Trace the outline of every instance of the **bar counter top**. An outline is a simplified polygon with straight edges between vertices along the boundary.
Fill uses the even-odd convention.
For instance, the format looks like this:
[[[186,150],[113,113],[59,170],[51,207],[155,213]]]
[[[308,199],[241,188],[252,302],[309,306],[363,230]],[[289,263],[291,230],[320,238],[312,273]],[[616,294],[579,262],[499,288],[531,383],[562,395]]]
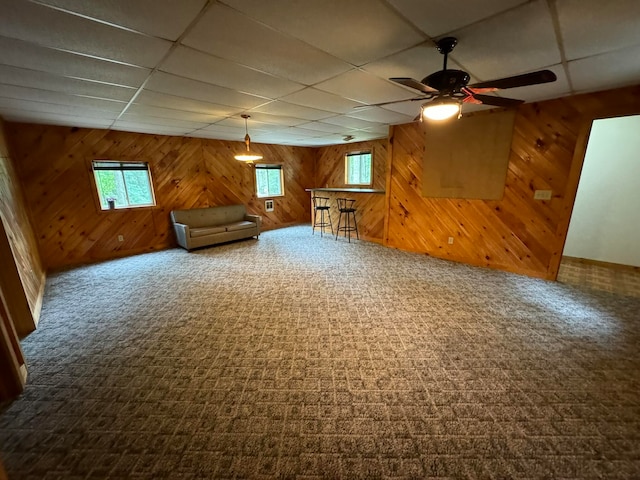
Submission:
[[[317,191],[328,192],[337,192],[358,193],[367,193],[382,194],[386,192],[380,189],[360,188],[329,188],[327,187],[323,188],[319,187],[317,188],[313,188],[305,189],[305,191],[309,191],[313,192]]]

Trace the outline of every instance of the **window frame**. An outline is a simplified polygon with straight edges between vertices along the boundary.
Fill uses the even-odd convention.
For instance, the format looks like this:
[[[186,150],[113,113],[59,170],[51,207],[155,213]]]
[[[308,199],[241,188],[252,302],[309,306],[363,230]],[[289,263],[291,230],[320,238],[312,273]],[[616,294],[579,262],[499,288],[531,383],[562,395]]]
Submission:
[[[103,212],[108,212],[116,210],[120,211],[134,209],[139,209],[152,208],[157,206],[151,166],[148,161],[140,160],[127,160],[97,159],[93,158],[88,161],[91,178],[93,179],[93,185],[95,194],[94,198],[98,211]],[[125,177],[122,173],[122,179],[127,197],[127,205],[119,206],[115,206],[112,210],[106,203],[106,208],[102,201],[103,194],[100,187],[96,172],[101,170],[113,170],[121,172],[128,171],[146,171],[149,188],[151,196],[151,203],[146,204],[131,204],[129,198]],[[106,163],[119,164],[121,168],[109,168],[97,165]],[[105,196],[105,203],[108,197]]]
[[[281,197],[285,196],[284,173],[283,165],[279,164],[256,164],[254,166],[255,172],[254,176],[255,180],[255,189],[257,198],[262,198]],[[278,170],[280,173],[280,194],[275,194],[269,191],[265,194],[261,194],[259,189],[258,170]],[[268,181],[267,183],[267,190],[268,188]]]
[[[367,149],[369,150],[351,151],[346,153],[344,157],[345,171],[345,185],[350,186],[369,186],[369,187],[373,185],[374,167],[374,160],[373,149]],[[370,158],[370,176],[368,182],[360,183],[349,183],[349,175],[350,157],[360,156],[368,154]]]

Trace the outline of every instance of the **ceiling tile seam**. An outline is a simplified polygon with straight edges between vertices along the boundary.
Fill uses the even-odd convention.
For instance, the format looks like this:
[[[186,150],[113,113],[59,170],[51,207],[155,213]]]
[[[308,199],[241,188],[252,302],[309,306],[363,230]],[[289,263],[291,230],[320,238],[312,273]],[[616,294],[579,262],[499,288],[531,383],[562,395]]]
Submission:
[[[74,16],[105,25],[110,27],[151,38],[159,39],[171,42],[173,41],[169,38],[165,38],[152,35],[146,33],[135,29],[104,20],[85,14],[54,5],[49,4],[38,0],[27,0],[28,2],[39,5],[43,7],[58,11],[67,14]]]
[[[353,67],[358,67],[358,66],[327,51],[320,48],[316,45],[310,43],[303,39],[280,30],[266,23],[239,10],[228,4],[223,0],[217,0],[218,3],[255,22],[290,39],[294,39],[317,51],[321,52],[335,59]]]
[[[159,70],[162,65],[177,48],[177,47],[181,45],[182,40],[195,26],[201,19],[201,18],[215,2],[215,0],[207,0],[207,1],[200,11],[192,20],[177,39],[172,44],[168,50],[159,61],[155,67],[150,71],[145,79],[138,88],[116,119],[114,123],[118,121],[123,114],[125,114],[128,109],[135,101],[151,78],[154,73]]]
[[[74,94],[63,92],[30,87],[20,86],[21,88],[38,92],[59,94],[63,96],[85,98],[89,98],[101,100],[116,103],[126,103],[126,101],[100,97],[94,97],[86,95]],[[78,105],[72,105],[68,103],[56,103],[48,101],[35,100],[28,98],[8,96],[1,93],[0,98],[38,103],[53,105],[75,107]],[[16,85],[0,83],[0,86],[4,85],[12,87]],[[97,110],[108,111],[100,108],[96,108]]]
[[[20,66],[13,65],[4,63],[0,63],[0,67],[4,66],[15,69],[21,70],[25,70],[29,72],[34,72],[39,74],[43,74],[61,79],[69,79],[83,81],[97,84],[106,85],[130,89],[136,89],[136,87],[97,80],[91,79],[75,76],[69,75],[65,75],[53,72]]]
[[[149,89],[144,89],[148,92],[164,95],[178,99],[182,99],[207,104],[214,104],[213,102],[203,100],[194,98],[186,97],[180,95],[176,95],[164,92],[151,89],[147,88]],[[228,107],[234,109],[238,109],[240,114],[247,111],[245,107],[238,105],[232,105],[224,103],[214,103],[217,105],[223,107]],[[171,110],[180,111],[185,111],[195,113],[207,113],[205,112],[191,110],[179,109],[167,106],[159,107]],[[138,103],[134,101],[134,105],[153,106],[157,106],[147,103]],[[270,100],[257,106],[256,108],[266,105],[273,102],[273,100]],[[186,78],[185,76],[180,78]]]
[[[556,39],[557,46],[560,54],[561,62],[569,86],[570,92],[575,93],[575,89],[573,83],[568,66],[567,56],[565,51],[563,38],[557,10],[556,0],[547,0],[547,5],[549,10]]]
[[[11,41],[18,42],[28,45],[33,45],[47,50],[51,50],[70,54],[116,64],[140,69],[149,70],[149,68],[143,66],[125,62],[99,56],[58,47],[54,47],[36,42],[23,40],[18,38],[0,35],[0,37]]]
[[[424,31],[414,23],[408,18],[398,9],[387,0],[381,0],[381,2],[385,8],[390,11],[398,18],[404,23],[413,29],[415,33],[423,37],[427,41],[431,42],[435,48],[435,40],[428,33]],[[404,49],[397,52],[390,54],[393,55],[401,52],[407,49]],[[418,44],[424,43],[423,41]]]
[[[533,3],[537,0],[526,0],[514,6],[500,11],[486,17],[481,18],[464,26],[451,31],[445,34],[441,35],[435,38],[443,38],[449,36],[453,36],[458,38],[459,32],[463,30],[485,22],[498,17],[507,13],[513,11],[523,8],[527,4]],[[465,67],[464,63],[457,59],[454,51],[447,57],[459,65],[463,71],[467,72],[472,77],[481,82],[489,81],[494,79],[475,75],[472,70]],[[500,95],[496,92],[498,96]]]

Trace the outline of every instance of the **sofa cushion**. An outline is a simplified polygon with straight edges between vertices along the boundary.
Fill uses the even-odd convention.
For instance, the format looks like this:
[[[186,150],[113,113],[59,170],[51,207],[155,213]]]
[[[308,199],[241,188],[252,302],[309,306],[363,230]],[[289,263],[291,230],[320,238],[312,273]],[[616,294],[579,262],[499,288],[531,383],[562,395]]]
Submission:
[[[235,222],[230,224],[226,226],[227,231],[234,231],[246,229],[250,228],[254,228],[256,227],[256,223],[255,222],[245,221],[241,221],[239,222]]]
[[[185,224],[193,228],[207,227],[225,225],[229,223],[236,222],[243,220],[246,213],[246,209],[244,205],[229,205],[214,207],[200,208],[185,210],[175,210],[171,212],[171,217],[174,222]]]
[[[220,233],[224,233],[226,230],[225,226],[213,226],[215,227],[210,227],[190,228],[190,234],[191,238],[204,236],[212,234]]]

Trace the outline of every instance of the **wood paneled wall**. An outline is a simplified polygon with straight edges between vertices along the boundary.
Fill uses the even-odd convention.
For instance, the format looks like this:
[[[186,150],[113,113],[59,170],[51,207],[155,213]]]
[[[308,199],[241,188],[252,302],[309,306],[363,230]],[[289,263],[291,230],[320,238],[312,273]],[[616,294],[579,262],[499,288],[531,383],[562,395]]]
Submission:
[[[368,150],[373,150],[373,182],[370,188],[385,190],[386,185],[388,144],[387,139],[337,145],[318,148],[316,164],[315,187],[326,187],[335,188],[348,187],[345,182],[345,155],[350,152]],[[335,198],[340,196],[356,199],[355,203],[358,227],[361,238],[379,243],[383,242],[385,214],[385,194],[343,193],[334,193],[321,195],[331,197],[331,216],[337,227],[338,215]]]
[[[310,201],[303,189],[313,186],[314,150],[305,148],[258,144],[251,146],[265,155],[265,161],[284,164],[285,196],[275,199],[275,212],[265,213],[263,200],[256,198],[253,167],[233,159],[233,153],[242,147],[242,143],[144,134],[105,130],[7,123],[18,172],[31,213],[42,259],[46,268],[57,268],[176,246],[169,218],[170,210],[242,203],[246,204],[251,213],[262,215],[265,230],[310,220]],[[99,207],[90,165],[93,159],[135,160],[149,162],[156,201],[156,207],[103,211]],[[118,242],[118,235],[125,237],[123,242]]]
[[[10,248],[3,255],[2,261],[3,277],[9,284],[4,286],[9,290],[6,297],[10,303],[9,308],[13,310],[12,315],[18,335],[23,336],[34,330],[39,318],[45,283],[45,272],[38,251],[36,238],[29,217],[22,189],[12,161],[8,147],[8,139],[5,133],[5,124],[0,119],[0,219],[3,223]],[[11,280],[15,274],[17,270],[17,278]]]
[[[425,144],[421,124],[415,123],[393,127],[390,138],[391,157],[388,220],[387,245],[469,264],[484,266],[550,279],[556,278],[584,156],[589,129],[593,119],[640,112],[640,86],[522,105],[517,111],[504,196],[500,201],[425,198],[420,194]],[[548,201],[533,200],[534,190],[552,190],[554,196]],[[454,237],[454,244],[448,244],[448,237]]]

